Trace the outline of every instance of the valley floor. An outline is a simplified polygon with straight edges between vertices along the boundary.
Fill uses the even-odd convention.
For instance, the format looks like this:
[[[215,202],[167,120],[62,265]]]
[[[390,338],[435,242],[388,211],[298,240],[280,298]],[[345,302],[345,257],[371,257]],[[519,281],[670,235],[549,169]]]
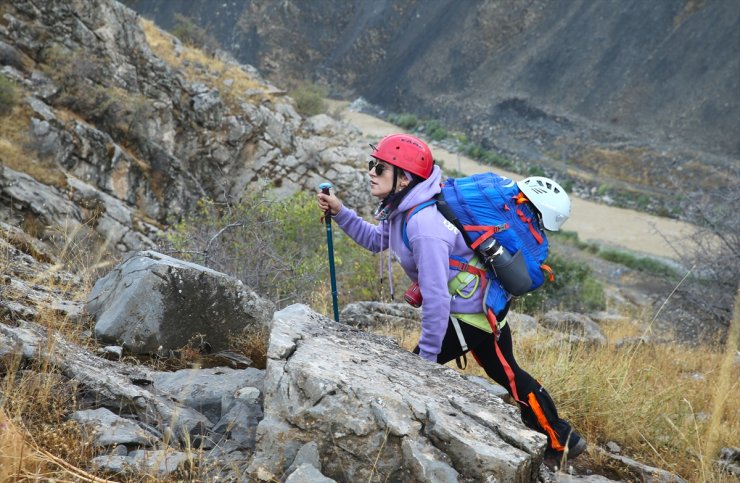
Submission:
[[[598,243],[608,247],[619,248],[661,258],[674,259],[678,257],[675,247],[690,236],[695,231],[692,225],[679,221],[597,203],[573,197],[572,215],[564,228],[577,233],[581,241]],[[331,101],[330,111],[340,111],[343,120],[355,126],[364,135],[371,138],[378,138],[394,132],[398,132],[401,128],[370,115],[348,109],[349,102]],[[456,153],[452,153],[438,146],[432,145],[434,156],[446,167],[469,175],[490,170],[490,167]],[[521,175],[497,168],[496,173],[516,179],[522,179]]]

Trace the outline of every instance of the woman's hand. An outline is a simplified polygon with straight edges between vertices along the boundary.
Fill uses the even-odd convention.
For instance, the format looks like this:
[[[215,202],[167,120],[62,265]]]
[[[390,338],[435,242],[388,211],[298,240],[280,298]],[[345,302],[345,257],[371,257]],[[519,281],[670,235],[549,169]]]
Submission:
[[[331,216],[336,216],[343,206],[341,202],[331,191],[329,195],[319,192],[317,196],[318,198],[318,206],[323,212],[327,212],[327,210],[331,209]]]

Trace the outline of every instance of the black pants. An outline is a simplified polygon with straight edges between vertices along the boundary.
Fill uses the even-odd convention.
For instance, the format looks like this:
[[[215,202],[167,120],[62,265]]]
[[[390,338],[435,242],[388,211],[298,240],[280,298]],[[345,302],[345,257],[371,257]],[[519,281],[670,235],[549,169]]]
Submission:
[[[571,431],[570,424],[559,417],[554,402],[542,386],[528,373],[519,367],[514,357],[510,327],[507,323],[500,331],[500,335],[498,340],[491,334],[460,321],[460,326],[470,352],[489,377],[505,388],[519,404],[522,420],[526,426],[546,435],[548,439],[548,450],[558,452],[563,451]],[[438,358],[438,363],[443,364],[462,356],[464,352],[453,325],[450,321]],[[414,352],[419,353],[418,345]]]

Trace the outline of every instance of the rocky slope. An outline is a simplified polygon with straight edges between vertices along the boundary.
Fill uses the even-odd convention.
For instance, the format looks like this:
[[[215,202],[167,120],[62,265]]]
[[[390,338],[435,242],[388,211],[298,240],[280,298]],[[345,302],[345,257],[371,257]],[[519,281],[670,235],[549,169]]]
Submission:
[[[393,339],[368,332],[379,325],[418,326],[419,311],[404,304],[358,304],[344,308],[341,325],[300,304],[275,312],[273,304],[257,296],[237,280],[207,268],[149,251],[134,253],[95,284],[86,301],[80,301],[81,279],[59,268],[48,246],[7,225],[0,224],[0,262],[5,268],[0,291],[0,366],[5,370],[0,399],[25,377],[54,378],[55,390],[74,395],[74,409],[63,417],[81,427],[79,445],[94,448],[80,466],[63,465],[67,476],[135,481],[142,479],[205,481],[383,481],[433,482],[534,481],[608,482],[613,480],[595,473],[587,462],[560,474],[542,465],[545,437],[524,427],[504,390],[480,378],[427,362],[399,347]],[[600,324],[583,315],[551,312],[539,320],[513,313],[510,322],[520,339],[545,331],[550,340],[598,345],[606,343]],[[225,350],[234,334],[266,330],[270,332],[265,365],[258,366],[243,355]],[[679,477],[606,450],[597,450],[613,469],[631,477],[681,482]],[[155,369],[156,361],[184,353],[183,332],[199,334],[201,352],[186,367],[168,371]],[[192,309],[189,314],[169,309],[186,301]],[[154,364],[130,363],[137,355]],[[44,325],[56,319],[65,330]],[[171,329],[182,326],[184,317],[188,331]]]
[[[456,2],[451,0],[362,2],[273,2],[257,0],[242,3],[210,1],[186,4],[165,0],[130,0],[131,6],[166,27],[173,27],[178,13],[199,24],[239,59],[255,65],[269,77],[284,82],[307,78],[329,85],[336,96],[352,99],[360,95],[389,112],[406,112],[444,121],[449,127],[460,130],[485,147],[527,164],[533,164],[589,187],[609,186],[632,194],[623,197],[663,198],[674,215],[691,211],[691,204],[680,204],[680,194],[708,190],[711,178],[712,191],[721,192],[738,184],[739,126],[737,119],[740,64],[736,49],[740,39],[740,7],[731,0],[692,0],[604,2],[579,1],[549,2],[538,0]]]
[[[320,481],[319,470],[341,482],[378,476],[423,481],[455,480],[473,481],[491,473],[505,480],[555,479],[541,467],[542,437],[522,428],[512,411],[495,396],[447,368],[432,368],[430,380],[441,392],[423,396],[412,391],[429,367],[388,340],[338,325],[299,305],[270,319],[271,306],[232,278],[149,252],[139,256],[158,261],[158,268],[138,265],[119,288],[94,292],[130,298],[110,305],[131,310],[101,316],[93,299],[83,311],[86,282],[79,274],[68,273],[47,242],[73,241],[83,232],[107,242],[113,254],[154,247],[167,223],[188,211],[201,196],[237,201],[246,191],[272,188],[279,196],[298,190],[314,190],[319,181],[333,180],[351,206],[371,206],[363,186],[367,140],[351,127],[322,115],[306,119],[296,113],[290,99],[251,69],[225,58],[194,52],[113,0],[16,0],[0,4],[0,76],[12,85],[16,96],[0,125],[0,359],[4,368],[19,364],[34,377],[38,367],[53,367],[59,393],[75,394],[80,409],[68,417],[91,429],[90,442],[101,457],[91,462],[90,471],[150,473],[163,478],[191,458],[186,452],[195,442],[207,451],[193,479],[239,478],[246,474],[259,480],[293,476],[293,481]],[[206,308],[186,331],[203,334],[205,348],[226,348],[232,325],[222,323],[226,313],[235,326],[272,324],[267,369],[249,367],[244,358],[222,353],[210,361],[217,370],[168,373],[118,359],[135,349],[150,352],[175,350],[184,343],[183,318],[194,314],[194,307]],[[366,453],[386,443],[388,448],[370,465]],[[119,282],[120,267],[99,283]],[[448,396],[448,386],[465,395],[462,399]],[[315,354],[338,354],[340,360],[318,358]],[[69,340],[62,330],[71,328],[76,340]],[[98,247],[78,250],[93,256]],[[335,412],[352,417],[335,419]],[[409,363],[410,373],[398,369]]]
[[[327,178],[345,189],[355,206],[367,206],[369,194],[352,187],[363,182],[358,166],[364,164],[364,142],[349,129],[341,138],[333,136],[338,124],[325,116],[306,120],[297,114],[290,99],[262,80],[254,70],[225,59],[210,57],[183,47],[176,39],[144,23],[134,12],[114,1],[36,2],[28,0],[0,4],[0,74],[14,85],[17,103],[2,122],[0,152],[0,219],[25,227],[42,237],[52,236],[49,227],[66,225],[69,230],[93,229],[119,251],[149,247],[164,223],[178,217],[202,197],[238,202],[245,191],[272,188],[280,195],[302,189],[313,190]]]

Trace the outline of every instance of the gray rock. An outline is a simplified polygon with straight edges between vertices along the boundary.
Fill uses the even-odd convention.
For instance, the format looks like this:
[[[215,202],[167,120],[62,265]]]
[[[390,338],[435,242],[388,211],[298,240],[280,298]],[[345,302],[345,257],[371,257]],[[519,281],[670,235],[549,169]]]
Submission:
[[[255,389],[259,392],[264,380],[264,371],[255,368],[235,369],[222,367],[220,368],[196,369],[185,369],[173,372],[156,372],[151,374],[154,387],[171,395],[187,406],[192,408],[206,416],[212,422],[216,422],[236,403],[232,402],[228,407],[223,407],[223,400],[230,401],[229,397],[243,388]],[[256,406],[256,400],[250,403]],[[250,404],[249,400],[243,404]]]
[[[343,308],[340,314],[340,322],[362,329],[375,329],[383,327],[390,327],[414,329],[420,327],[421,319],[421,310],[413,307],[406,303],[391,303],[373,302],[369,301],[349,304]]]
[[[653,467],[635,460],[626,456],[611,453],[602,450],[601,453],[614,462],[626,467],[632,472],[640,476],[641,480],[650,483],[686,483],[686,480],[668,471]]]
[[[459,481],[459,473],[453,468],[449,457],[433,445],[408,438],[404,438],[402,442],[401,447],[403,452],[404,460],[408,462],[410,473],[415,481],[426,481],[438,483],[455,483]]]
[[[506,321],[510,326],[513,337],[528,337],[536,334],[539,325],[534,317],[531,316],[510,311],[506,317]]]
[[[123,353],[123,348],[120,346],[106,346],[97,350],[101,355],[101,356],[109,360],[121,360]]]
[[[128,449],[124,444],[120,444],[116,446],[112,449],[111,455],[114,456],[127,456],[128,454]]]
[[[157,478],[165,477],[178,470],[179,467],[188,461],[188,457],[185,453],[179,452],[160,450],[153,451],[137,450],[130,452],[127,456],[117,455],[108,455],[96,457],[92,461],[92,466],[96,469],[118,474],[139,474],[148,475]]]
[[[274,308],[272,303],[262,299],[236,279],[202,266],[182,261],[151,251],[135,253],[116,267],[107,275],[96,282],[87,300],[87,310],[96,320],[95,335],[103,341],[119,344],[132,353],[153,353],[180,348],[193,341],[215,351],[229,348],[229,337],[240,333],[249,325],[267,325]]]
[[[318,450],[318,446],[316,442],[312,441],[303,445],[299,450],[291,466],[286,470],[286,474],[290,475],[299,467],[303,465],[309,465],[315,468],[320,472],[321,470],[321,465],[320,456]]]
[[[495,395],[505,401],[511,404],[516,403],[505,388],[499,385],[492,382],[488,379],[478,376],[464,374],[463,377],[468,380],[482,387],[491,393]]]
[[[66,226],[71,230],[79,229],[83,217],[81,210],[64,196],[56,188],[40,183],[30,176],[13,170],[5,166],[0,166],[0,195],[7,197],[14,200],[15,209],[20,211],[27,210],[39,217],[44,224],[50,226]]]
[[[723,471],[735,476],[740,476],[740,448],[734,447],[725,447],[720,450],[720,457],[716,463],[717,467]]]
[[[621,448],[618,443],[617,443],[613,441],[609,441],[606,445],[606,448],[609,452],[617,454],[621,452]]]
[[[91,464],[94,469],[101,470],[116,474],[122,474],[128,471],[133,471],[132,463],[127,455],[115,454],[105,455],[96,457],[91,460]]]
[[[582,314],[568,312],[550,311],[538,319],[539,324],[545,327],[558,332],[564,333],[570,336],[574,336],[573,341],[589,343],[600,345],[606,344],[606,337],[600,327],[587,316]]]
[[[321,474],[320,470],[309,464],[301,464],[296,470],[291,473],[285,481],[285,483],[336,483],[336,480],[327,477]]]
[[[99,447],[114,447],[118,445],[127,445],[150,446],[154,443],[155,439],[153,435],[145,431],[133,421],[123,418],[104,408],[100,408],[93,410],[76,411],[71,415],[71,419],[77,422],[84,428],[91,432],[94,444]]]
[[[283,474],[303,444],[313,441],[317,444],[323,475],[344,481],[367,481],[373,474],[382,480],[431,481],[432,475],[441,474],[453,479],[453,470],[460,473],[460,479],[480,481],[494,478],[504,481],[529,481],[536,478],[545,446],[545,437],[522,426],[517,410],[449,368],[428,362],[400,348],[388,339],[333,322],[301,305],[294,305],[274,314],[265,381],[265,417],[258,427],[255,457],[250,467],[250,476],[264,480]],[[430,461],[446,459],[450,468],[438,467]],[[429,451],[432,446],[446,456],[442,458]],[[368,466],[368,457],[377,463]]]
[[[255,388],[243,388],[238,391],[232,403],[225,409],[225,413],[212,429],[214,433],[225,435],[226,438],[238,444],[240,449],[252,449],[255,447],[256,431],[257,427],[263,416],[262,406],[259,403],[259,391]]]
[[[137,450],[129,453],[128,457],[132,463],[133,466],[139,470],[139,472],[161,477],[168,475],[174,472],[188,461],[188,455],[182,452],[167,450],[159,450],[153,451],[141,450]]]

